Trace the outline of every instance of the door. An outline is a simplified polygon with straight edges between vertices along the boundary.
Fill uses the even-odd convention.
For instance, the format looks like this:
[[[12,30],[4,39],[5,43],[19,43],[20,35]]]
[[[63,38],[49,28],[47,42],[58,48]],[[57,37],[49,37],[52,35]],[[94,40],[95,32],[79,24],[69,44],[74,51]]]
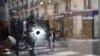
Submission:
[[[83,22],[82,26],[83,24],[82,28],[83,26],[82,33],[82,38],[85,39],[92,39],[93,35],[93,20],[84,20],[83,18]]]
[[[64,36],[69,39],[72,38],[73,38],[73,26],[74,28],[73,21],[73,17],[71,16],[69,17],[65,17],[64,20]]]

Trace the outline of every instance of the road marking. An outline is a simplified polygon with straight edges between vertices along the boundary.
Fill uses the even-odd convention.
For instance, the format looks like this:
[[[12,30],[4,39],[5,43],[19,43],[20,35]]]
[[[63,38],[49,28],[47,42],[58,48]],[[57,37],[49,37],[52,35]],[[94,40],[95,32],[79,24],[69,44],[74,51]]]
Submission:
[[[71,41],[82,42],[87,42],[85,41],[92,42],[98,42],[100,40],[98,39],[68,39]]]
[[[99,55],[88,54],[89,55],[84,55],[87,56],[97,56]]]
[[[79,52],[70,51],[66,51],[64,52],[59,52],[54,54],[54,56],[61,56],[72,55],[79,54]]]

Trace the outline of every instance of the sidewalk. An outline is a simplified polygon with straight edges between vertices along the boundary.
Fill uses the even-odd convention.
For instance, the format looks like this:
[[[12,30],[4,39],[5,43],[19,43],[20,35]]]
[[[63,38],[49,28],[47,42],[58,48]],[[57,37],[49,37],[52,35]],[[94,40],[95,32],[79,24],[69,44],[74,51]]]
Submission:
[[[49,48],[46,47],[48,46],[41,46],[41,45],[35,48],[35,52],[37,55],[35,56],[96,56],[98,55],[93,55],[93,43],[97,43],[99,41],[97,40],[83,40],[79,39],[81,40],[77,39],[70,39],[66,41],[56,41],[55,43],[55,47],[53,53],[52,51],[51,53]],[[26,51],[20,51],[20,56],[29,56],[29,53]],[[14,53],[9,56],[16,56]]]
[[[70,39],[67,41],[57,41],[55,44],[55,50],[53,55],[44,54],[42,55],[37,55],[40,56],[96,56],[98,55],[93,55],[93,42],[98,42],[98,40],[94,40],[90,39],[88,40],[74,39]]]

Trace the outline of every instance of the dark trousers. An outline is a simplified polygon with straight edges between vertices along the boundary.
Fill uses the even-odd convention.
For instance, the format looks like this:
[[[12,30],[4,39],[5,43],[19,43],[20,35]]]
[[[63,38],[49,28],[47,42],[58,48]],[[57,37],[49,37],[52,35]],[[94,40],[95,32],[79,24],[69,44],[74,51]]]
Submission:
[[[28,36],[24,38],[25,41],[27,46],[25,47],[28,48],[29,54],[29,56],[36,56],[34,51],[35,51],[34,47],[35,49],[35,42],[33,42],[31,38]],[[29,46],[31,47],[28,47]]]
[[[33,49],[29,50],[29,55],[32,56],[36,56],[35,53],[35,48],[34,50],[35,46],[35,42],[33,42],[29,41],[28,43],[30,47],[31,45],[31,48]]]
[[[19,43],[21,39],[22,36],[20,35],[16,35],[18,34],[14,35],[14,37],[16,40],[16,45],[14,45],[11,49],[15,51],[16,55],[19,56]]]

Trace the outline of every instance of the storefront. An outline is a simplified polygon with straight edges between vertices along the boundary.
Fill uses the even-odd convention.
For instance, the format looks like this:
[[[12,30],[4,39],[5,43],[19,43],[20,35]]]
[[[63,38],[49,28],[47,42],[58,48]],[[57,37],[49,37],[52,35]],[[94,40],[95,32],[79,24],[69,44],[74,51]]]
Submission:
[[[95,16],[94,11],[82,11],[78,12],[74,12],[71,14],[65,14],[48,17],[51,19],[49,19],[50,29],[53,29],[55,32],[55,37],[59,38],[74,39],[90,39],[94,38],[94,32],[96,34],[94,31],[94,22]]]
[[[94,34],[93,33],[93,27],[94,29],[93,24],[93,18],[91,17],[92,18],[86,17],[86,19],[83,18],[82,21],[83,21],[82,24],[82,39],[92,39]]]

